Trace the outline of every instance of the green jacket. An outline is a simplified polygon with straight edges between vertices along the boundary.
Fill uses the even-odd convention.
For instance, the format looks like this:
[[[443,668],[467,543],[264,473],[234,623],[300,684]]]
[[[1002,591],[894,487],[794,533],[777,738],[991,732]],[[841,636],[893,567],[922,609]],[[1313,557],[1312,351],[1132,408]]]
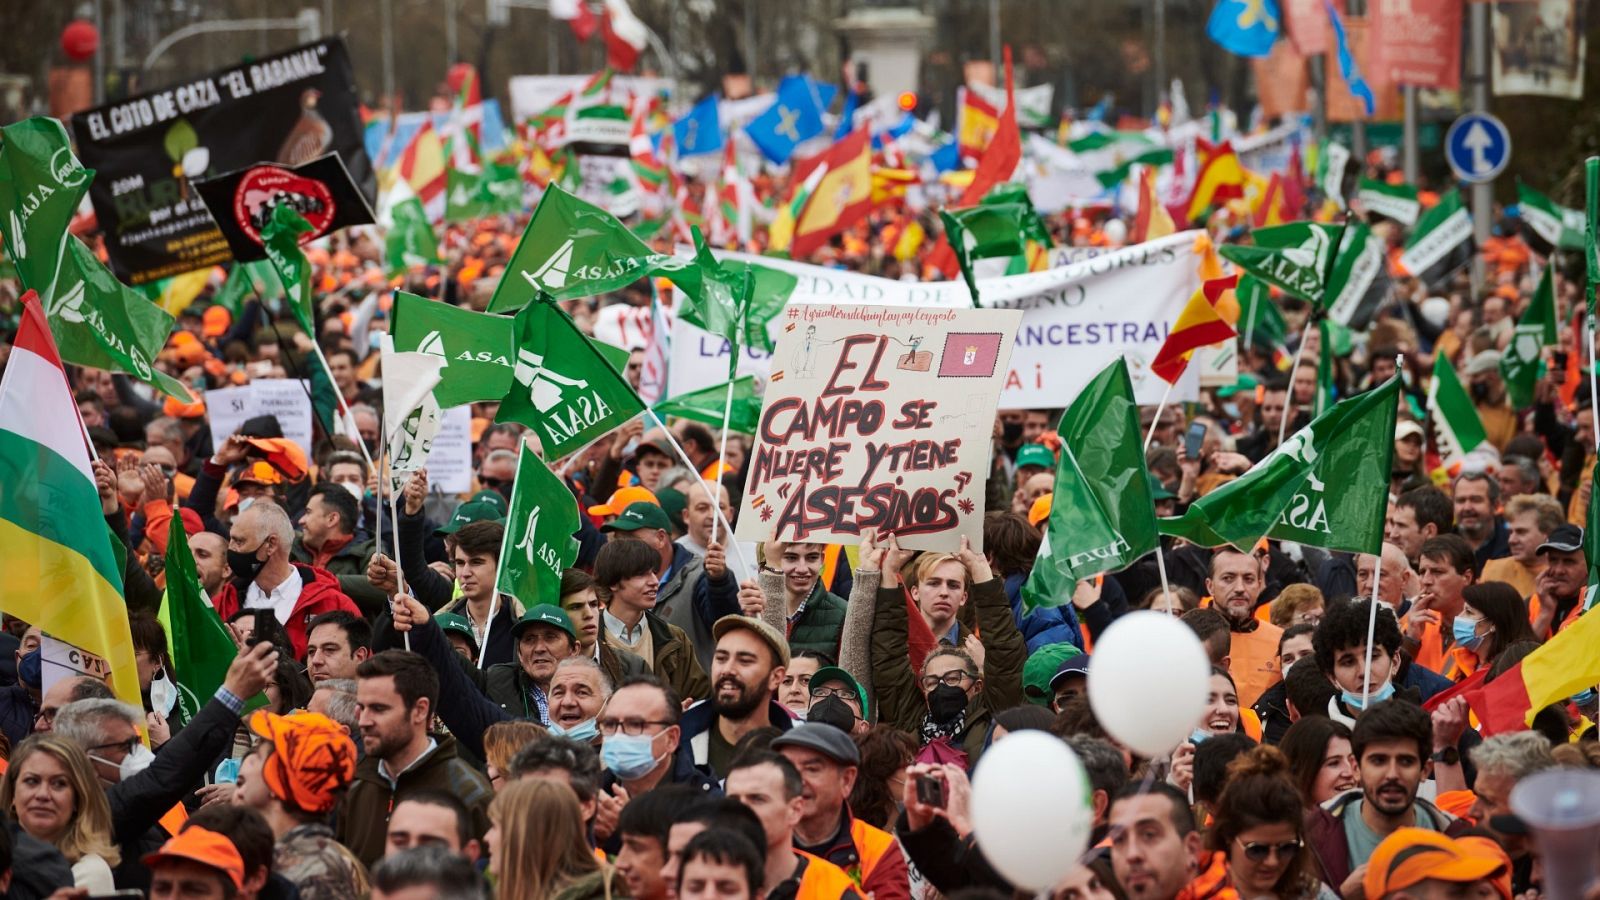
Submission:
[[[710,694],[709,679],[699,663],[687,633],[651,611],[645,614],[644,622],[650,633],[653,646],[654,664],[652,668],[653,673],[683,698],[703,699]]]
[[[841,638],[848,606],[845,600],[825,590],[820,577],[804,603],[804,608],[799,617],[789,628],[788,641],[793,655],[807,650],[822,652],[832,659],[839,660]]]
[[[967,756],[969,765],[977,761],[989,732],[993,712],[1025,703],[1021,676],[1027,655],[1026,642],[1017,627],[1001,579],[996,577],[972,587],[972,596],[985,655],[982,690],[970,700],[965,713],[965,728],[958,739]],[[917,735],[928,710],[919,682],[920,673],[913,671],[907,649],[909,644],[906,596],[899,586],[878,590],[871,648],[871,663],[880,721]]]
[[[449,736],[439,736],[436,748],[400,774],[394,786],[379,772],[379,759],[368,755],[358,766],[356,775],[339,807],[335,832],[338,840],[369,868],[384,856],[388,818],[400,800],[421,790],[441,790],[460,798],[471,814],[471,832],[481,835],[489,829],[487,810],[493,795],[487,780],[483,774],[458,757],[455,739]]]
[[[323,568],[338,578],[341,590],[354,601],[363,614],[370,619],[387,610],[388,598],[385,593],[372,586],[366,577],[367,566],[376,549],[375,541],[369,540],[359,542],[352,540],[334,554]],[[314,554],[304,545],[302,536],[296,536],[290,554],[291,561],[309,565],[313,564]]]

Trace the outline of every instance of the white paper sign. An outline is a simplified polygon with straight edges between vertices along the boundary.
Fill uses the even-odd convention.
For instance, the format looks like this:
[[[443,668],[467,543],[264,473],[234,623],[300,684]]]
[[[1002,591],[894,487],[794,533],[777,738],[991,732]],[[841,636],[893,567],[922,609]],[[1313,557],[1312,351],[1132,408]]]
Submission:
[[[459,406],[444,410],[438,431],[434,437],[427,463],[430,487],[448,494],[464,494],[472,490],[471,406]]]
[[[104,659],[81,650],[74,646],[45,634],[41,639],[41,682],[43,691],[48,692],[52,686],[61,680],[81,675],[86,675],[110,684],[110,666]]]
[[[212,432],[214,445],[220,447],[225,439],[235,433],[246,420],[261,415],[276,416],[285,437],[297,443],[309,455],[313,449],[312,407],[308,392],[308,382],[294,379],[262,379],[241,386],[205,391],[205,405]]]

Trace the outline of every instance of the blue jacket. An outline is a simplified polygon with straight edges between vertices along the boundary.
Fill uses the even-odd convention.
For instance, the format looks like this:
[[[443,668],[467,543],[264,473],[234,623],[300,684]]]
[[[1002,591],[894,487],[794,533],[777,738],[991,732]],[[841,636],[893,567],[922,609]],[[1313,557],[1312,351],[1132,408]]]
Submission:
[[[32,699],[28,694],[24,686],[19,683],[0,688],[0,732],[3,732],[13,749],[32,732],[33,724],[37,709]]]
[[[1421,702],[1425,703],[1433,696],[1454,686],[1452,681],[1424,666],[1417,664],[1408,658],[1405,662],[1401,682],[1402,686],[1415,689],[1419,692]]]
[[[1004,588],[1015,620],[1026,641],[1027,649],[1030,654],[1041,647],[1049,644],[1066,642],[1083,649],[1083,641],[1076,614],[1070,603],[1060,607],[1037,609],[1025,615],[1022,611],[1021,590],[1028,577],[1027,573],[1014,573],[1004,579]]]
[[[688,747],[694,764],[702,771],[708,773],[720,783],[722,775],[711,770],[709,760],[709,742],[710,732],[718,719],[710,700],[702,700],[692,706],[682,714],[679,725],[681,729],[680,746]],[[781,731],[788,731],[794,723],[788,711],[775,700],[768,700],[768,718],[772,725]]]

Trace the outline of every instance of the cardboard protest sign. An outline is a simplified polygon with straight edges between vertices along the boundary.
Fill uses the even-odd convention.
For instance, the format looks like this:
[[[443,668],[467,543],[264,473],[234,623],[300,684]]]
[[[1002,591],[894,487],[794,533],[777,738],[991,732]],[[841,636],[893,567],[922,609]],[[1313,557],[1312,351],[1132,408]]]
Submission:
[[[128,97],[73,116],[71,123],[81,162],[98,173],[89,190],[115,274],[125,283],[137,285],[227,261],[231,252],[196,189],[197,181],[264,163],[293,167],[337,152],[369,203],[375,195],[375,177],[365,146],[352,65],[343,40],[331,38],[213,72],[184,83]]]
[[[273,415],[278,421],[285,437],[294,441],[309,453],[313,448],[312,407],[306,381],[291,379],[263,379],[241,386],[205,391],[205,404],[214,442],[218,447],[247,420],[260,415]]]
[[[954,551],[964,536],[981,552],[984,484],[989,465],[994,415],[1022,313],[1014,310],[828,305],[789,305],[776,347],[735,535],[740,540],[855,544],[864,529],[897,536],[901,548]]]
[[[279,204],[291,205],[313,228],[299,236],[302,245],[341,229],[374,222],[374,214],[337,154],[328,154],[304,164],[290,168],[268,164],[257,165],[195,183],[237,262],[248,262],[267,258],[261,233],[271,219],[272,210]]]

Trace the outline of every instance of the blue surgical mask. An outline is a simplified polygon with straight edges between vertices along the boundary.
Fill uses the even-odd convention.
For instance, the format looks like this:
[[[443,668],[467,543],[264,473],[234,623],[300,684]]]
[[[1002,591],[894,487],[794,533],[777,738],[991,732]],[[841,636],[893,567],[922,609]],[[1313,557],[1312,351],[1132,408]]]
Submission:
[[[1469,650],[1474,650],[1482,643],[1483,637],[1474,633],[1479,620],[1458,616],[1453,620],[1452,629],[1452,635],[1455,642],[1462,647]]]
[[[1203,729],[1196,728],[1192,732],[1189,738],[1189,743],[1193,744],[1197,746],[1215,735]]]
[[[1383,685],[1373,689],[1370,696],[1370,703],[1374,704],[1391,698],[1396,693],[1392,681],[1385,681]],[[1362,700],[1362,696],[1359,692],[1341,691],[1341,698],[1345,706],[1353,710],[1360,710],[1366,707]]]
[[[598,734],[597,719],[591,718],[574,725],[569,731],[558,723],[552,722],[548,729],[550,734],[559,737],[564,737],[582,743],[587,743],[593,740]]]
[[[601,759],[604,767],[612,771],[620,780],[629,781],[641,778],[655,768],[658,762],[653,753],[653,735],[628,736],[619,732],[605,737],[601,750]]]

